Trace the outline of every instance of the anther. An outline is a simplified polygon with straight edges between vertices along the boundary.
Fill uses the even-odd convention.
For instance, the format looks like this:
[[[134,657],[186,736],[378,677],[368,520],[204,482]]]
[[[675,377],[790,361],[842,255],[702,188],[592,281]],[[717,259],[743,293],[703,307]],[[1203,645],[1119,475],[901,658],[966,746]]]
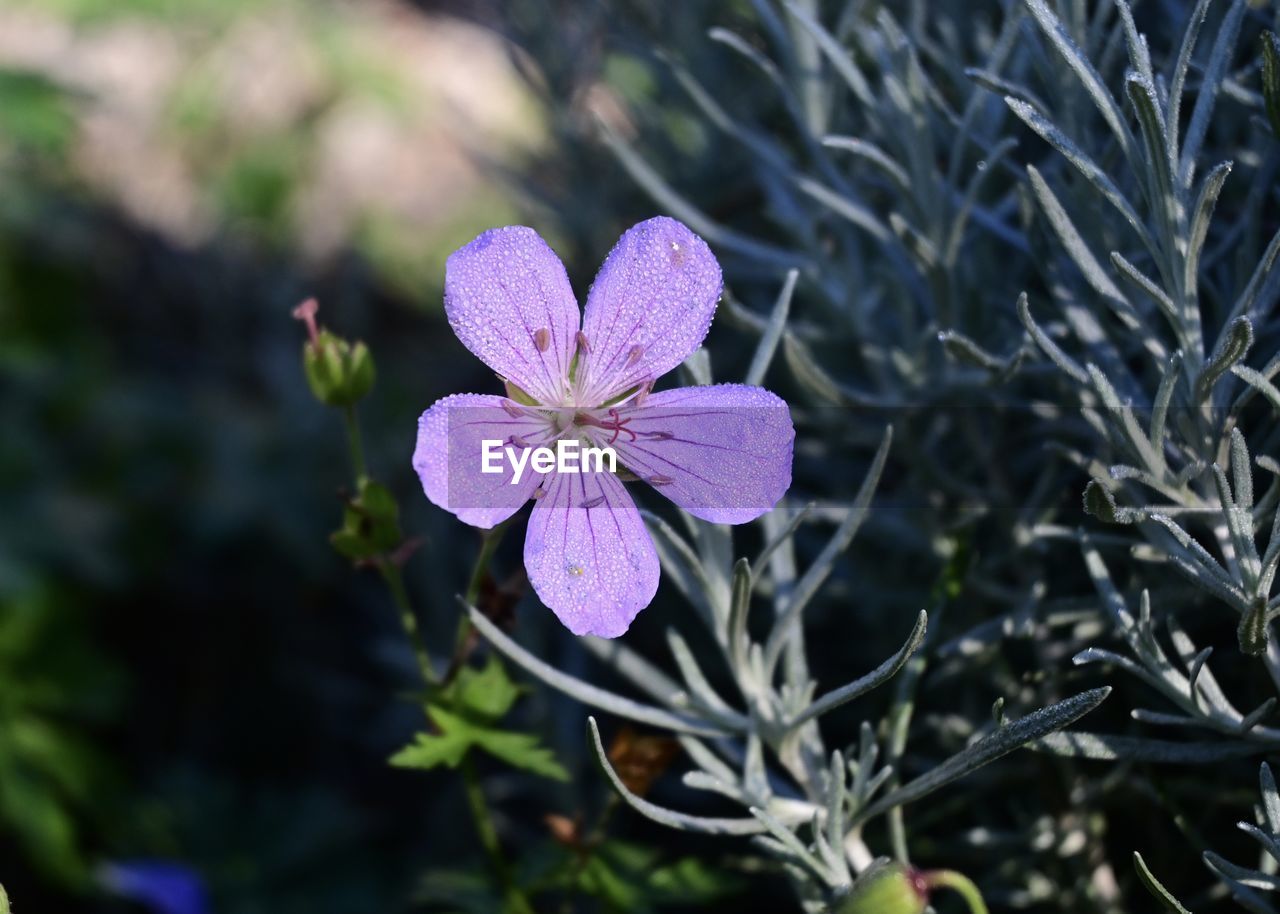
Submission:
[[[651,485],[658,486],[666,486],[674,483],[674,479],[670,477],[662,475],[654,475],[647,478],[647,480]]]
[[[640,433],[644,438],[651,440],[670,440],[675,437],[673,433],[669,431],[650,431]]]
[[[550,332],[548,328],[542,327],[533,334],[533,338],[536,349],[540,352],[546,352],[550,344]]]
[[[581,503],[580,507],[584,509],[590,509],[596,507],[601,504],[606,500],[604,495],[601,495]]]
[[[513,434],[509,438],[507,443],[513,446],[525,449],[530,447],[529,443],[519,435]]]
[[[543,498],[546,494],[546,490],[540,487],[534,490],[531,496],[533,500],[538,500]]]
[[[591,349],[588,338],[584,332],[580,330],[577,332],[575,337],[578,351],[584,354],[590,353]]]
[[[504,399],[501,404],[504,411],[510,416],[514,418],[521,418],[524,414],[520,407],[513,401],[508,399]]]
[[[639,345],[635,345],[629,350],[625,364],[625,367],[629,368],[636,364],[641,359],[645,350],[643,346]]]
[[[634,398],[633,403],[634,406],[640,406],[646,401],[652,390],[653,384],[653,380],[647,380],[641,386]]]

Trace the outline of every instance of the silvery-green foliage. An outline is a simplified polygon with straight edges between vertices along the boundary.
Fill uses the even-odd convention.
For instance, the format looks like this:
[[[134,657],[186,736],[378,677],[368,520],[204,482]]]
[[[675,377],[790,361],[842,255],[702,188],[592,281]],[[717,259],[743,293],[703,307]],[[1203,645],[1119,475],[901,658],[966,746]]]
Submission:
[[[500,652],[543,682],[609,714],[666,730],[677,735],[695,766],[683,776],[686,787],[726,797],[744,809],[738,817],[711,818],[662,807],[632,793],[611,766],[595,720],[589,719],[589,738],[600,765],[626,802],[639,813],[673,829],[728,836],[747,836],[784,866],[806,911],[827,911],[851,890],[854,878],[876,859],[863,837],[864,825],[925,797],[997,759],[1075,722],[1105,700],[1107,688],[1088,690],[1011,722],[1000,716],[958,752],[904,783],[896,766],[903,750],[876,737],[890,730],[864,721],[855,742],[830,745],[816,724],[823,715],[883,685],[904,669],[926,639],[927,614],[922,610],[901,648],[876,668],[821,695],[807,667],[803,613],[866,518],[891,440],[887,432],[857,496],[815,561],[800,573],[791,541],[802,515],[779,508],[761,520],[768,542],[754,565],[744,557],[730,563],[734,548],[729,528],[683,515],[683,534],[655,516],[647,516],[666,571],[678,582],[712,636],[739,692],[733,697],[720,696],[679,630],[666,632],[677,677],[668,676],[618,642],[590,640],[588,644],[654,702],[644,703],[613,693],[550,666],[526,650],[480,612],[468,606],[472,622]],[[754,592],[767,588],[771,611],[765,637],[754,638],[748,625]]]
[[[696,767],[685,782],[739,802],[743,816],[701,821],[629,796],[636,809],[673,826],[749,834],[788,865],[803,898],[816,910],[878,853],[1001,857],[985,867],[995,909],[1138,911],[1160,883],[1143,862],[1132,877],[1108,859],[1106,817],[1092,812],[1138,764],[1140,791],[1165,799],[1164,772],[1203,772],[1280,749],[1280,650],[1268,636],[1280,563],[1280,383],[1277,114],[1280,104],[1275,8],[1239,0],[994,0],[990,2],[751,0],[714,19],[696,54],[673,40],[654,55],[716,148],[708,180],[732,156],[750,189],[751,208],[719,206],[698,181],[681,180],[652,135],[661,119],[637,117],[650,131],[628,132],[607,116],[597,125],[606,147],[660,208],[686,221],[723,255],[728,315],[758,342],[746,379],[791,385],[800,438],[834,468],[870,450],[892,416],[894,452],[872,512],[866,499],[884,463],[883,448],[850,507],[818,504],[765,517],[759,557],[737,565],[727,533],[689,520],[684,530],[649,517],[666,573],[712,633],[720,653],[709,662],[672,631],[670,673],[614,644],[592,649],[654,702],[645,706],[565,677],[493,630],[494,642],[533,673],[600,709],[678,731]],[[909,628],[896,579],[931,579],[929,636],[918,630],[878,669],[834,691],[814,686],[801,616]],[[898,803],[966,768],[1000,734],[1024,736],[1046,757],[1083,760],[1055,770],[1069,803],[1027,809],[1044,791],[1033,767],[1006,766],[999,784],[974,779],[964,800],[917,828]],[[811,724],[824,712],[893,676],[887,709],[873,692],[861,702],[884,713],[844,745]],[[1102,678],[1133,699],[1133,730],[1114,720],[1063,729]],[[728,86],[696,63],[706,44],[733,75]],[[745,593],[770,606],[769,628],[747,624]],[[716,693],[708,663],[726,666],[737,695]],[[996,731],[978,721],[979,696],[996,700]],[[1253,883],[1224,874],[1226,888],[1248,906]],[[835,526],[824,546],[809,545],[819,524]],[[1222,887],[1196,896],[1208,906],[1224,897]],[[883,815],[884,831],[861,825]]]
[[[1280,858],[1280,794],[1270,767],[1263,762],[1260,773],[1261,804],[1255,811],[1255,822],[1243,821],[1238,823],[1239,829],[1256,841],[1258,850],[1256,867],[1247,867],[1232,863],[1212,851],[1206,852],[1205,857],[1209,866],[1231,889],[1234,897],[1244,908],[1257,914],[1275,914],[1277,907],[1272,904],[1268,896],[1280,889],[1280,878],[1276,874]]]

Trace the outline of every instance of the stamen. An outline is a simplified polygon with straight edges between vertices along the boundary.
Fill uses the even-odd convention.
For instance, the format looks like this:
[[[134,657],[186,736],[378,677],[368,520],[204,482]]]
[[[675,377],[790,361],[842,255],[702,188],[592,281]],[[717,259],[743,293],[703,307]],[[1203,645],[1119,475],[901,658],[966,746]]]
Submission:
[[[648,477],[647,480],[651,485],[658,486],[664,486],[672,484],[676,481],[672,478],[661,474]]]
[[[580,507],[584,509],[590,509],[596,507],[604,502],[606,499],[604,495],[601,495],[581,503]]]
[[[546,494],[546,490],[538,486],[533,492],[531,496],[533,500],[538,500],[543,498]]]
[[[505,398],[501,403],[502,407],[507,414],[513,418],[521,418],[524,414],[522,410],[514,401]]]
[[[591,347],[588,339],[585,333],[581,330],[576,333],[576,342],[578,350],[581,353],[587,354],[591,352]]]
[[[640,345],[633,345],[629,351],[627,357],[624,367],[629,368],[636,364],[641,359],[646,349]]]
[[[674,433],[667,431],[651,431],[647,432],[642,432],[643,437],[650,440],[670,440],[674,438]]]
[[[507,443],[513,446],[525,449],[529,448],[530,444],[525,439],[518,435],[514,434],[509,437],[509,438]]]
[[[542,327],[533,334],[533,338],[536,349],[540,352],[546,352],[550,344],[550,332],[548,328]]]
[[[646,401],[652,390],[653,384],[653,380],[646,380],[635,395],[633,402],[633,406],[640,406]]]

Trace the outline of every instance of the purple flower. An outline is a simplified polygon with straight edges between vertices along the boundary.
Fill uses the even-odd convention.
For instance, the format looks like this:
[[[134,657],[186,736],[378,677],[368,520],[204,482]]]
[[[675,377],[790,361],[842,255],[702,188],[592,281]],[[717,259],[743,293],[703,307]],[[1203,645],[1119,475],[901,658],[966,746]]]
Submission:
[[[210,914],[211,908],[203,880],[193,869],[182,864],[159,860],[134,860],[105,864],[98,872],[100,882],[116,895],[139,902],[155,914]]]
[[[680,222],[662,216],[635,225],[622,236],[598,273],[581,316],[562,263],[535,230],[521,226],[489,230],[449,257],[446,270],[445,309],[456,336],[505,381],[508,396],[461,394],[441,399],[421,416],[413,463],[429,499],[467,523],[487,529],[508,518],[530,498],[536,499],[525,538],[524,562],[535,591],[573,633],[618,637],[653,597],[659,580],[659,559],[638,510],[619,477],[606,466],[578,472],[538,469],[528,452],[565,443],[614,450],[618,464],[697,517],[716,523],[744,523],[770,511],[790,486],[794,430],[786,402],[762,388],[730,384],[652,392],[654,381],[683,362],[705,339],[722,288],[721,269],[707,245]],[[501,443],[511,459],[483,468],[484,443]]]

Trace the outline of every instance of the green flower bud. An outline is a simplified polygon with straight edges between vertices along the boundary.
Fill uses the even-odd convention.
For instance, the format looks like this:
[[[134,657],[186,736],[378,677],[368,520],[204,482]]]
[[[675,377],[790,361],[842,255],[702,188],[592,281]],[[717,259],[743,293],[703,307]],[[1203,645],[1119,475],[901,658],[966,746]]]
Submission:
[[[353,405],[365,396],[373,386],[375,375],[373,359],[366,345],[360,341],[351,343],[325,330],[304,345],[304,367],[309,385],[314,395],[326,405],[344,407]]]
[[[10,914],[10,906],[7,894],[2,886],[0,886],[0,914]]]
[[[875,865],[858,878],[851,891],[833,910],[838,914],[923,914],[928,904],[928,892],[919,872],[901,864],[888,862]]]
[[[303,348],[304,371],[313,394],[324,404],[337,407],[351,407],[368,394],[375,381],[375,369],[373,359],[366,345],[360,341],[352,343],[328,331],[318,329],[315,318],[318,306],[314,299],[309,299],[294,310],[293,316],[307,324],[309,338]]]

